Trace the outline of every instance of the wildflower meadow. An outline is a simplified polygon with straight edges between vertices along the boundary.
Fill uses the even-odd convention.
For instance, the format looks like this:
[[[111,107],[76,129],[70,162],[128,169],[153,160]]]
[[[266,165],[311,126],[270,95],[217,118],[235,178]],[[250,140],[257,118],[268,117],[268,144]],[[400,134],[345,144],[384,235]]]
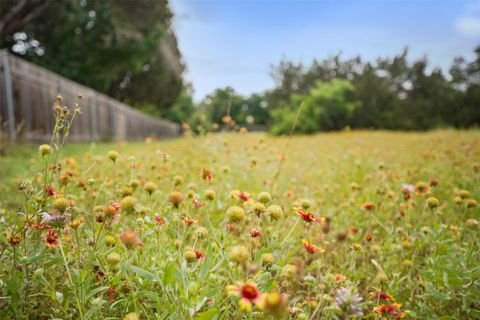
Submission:
[[[264,133],[251,133],[246,130],[230,130],[195,136],[186,133],[184,137],[161,141],[150,139],[140,142],[68,144],[69,127],[87,106],[63,107],[61,97],[57,97],[53,111],[55,126],[51,143],[38,146],[15,146],[0,161],[0,319],[328,319],[480,319],[480,249],[478,201],[480,197],[480,132],[476,130],[442,130],[420,133],[373,131],[346,131],[305,136],[274,137]]]

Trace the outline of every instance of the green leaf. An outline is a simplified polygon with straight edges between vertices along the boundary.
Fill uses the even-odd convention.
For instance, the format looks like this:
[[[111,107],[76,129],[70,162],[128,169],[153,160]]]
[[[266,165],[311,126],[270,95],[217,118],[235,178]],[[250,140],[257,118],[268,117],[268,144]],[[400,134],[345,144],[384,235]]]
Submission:
[[[156,276],[152,273],[139,267],[135,266],[131,266],[131,270],[135,272],[137,274],[147,279],[152,281],[156,280]]]
[[[211,265],[213,261],[213,252],[210,242],[208,248],[207,252],[206,257],[201,268],[199,275],[200,280],[204,280],[206,276],[211,268]]]
[[[164,281],[165,285],[172,285],[173,283],[174,277],[174,273],[175,267],[173,263],[169,264],[165,271],[164,276]]]
[[[196,320],[206,320],[217,319],[219,315],[219,311],[218,308],[213,308],[198,314],[196,318]]]

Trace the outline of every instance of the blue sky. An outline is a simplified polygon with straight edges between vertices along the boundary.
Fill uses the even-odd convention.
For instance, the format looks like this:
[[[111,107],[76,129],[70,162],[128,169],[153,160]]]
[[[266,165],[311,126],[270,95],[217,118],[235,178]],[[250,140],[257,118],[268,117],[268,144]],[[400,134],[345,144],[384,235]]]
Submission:
[[[407,45],[410,49],[410,59],[428,56],[432,66],[448,67],[454,57],[460,55],[471,58],[474,47],[480,44],[480,0],[309,0],[170,0],[175,16],[174,25],[187,69],[186,78],[193,83],[196,101],[219,87],[232,86],[238,93],[247,94],[272,88],[273,82],[269,73],[272,64],[277,64],[283,57],[298,62],[310,63],[314,58],[324,58],[339,52],[346,58],[360,54],[364,59],[373,60],[379,56],[391,56],[399,52]]]

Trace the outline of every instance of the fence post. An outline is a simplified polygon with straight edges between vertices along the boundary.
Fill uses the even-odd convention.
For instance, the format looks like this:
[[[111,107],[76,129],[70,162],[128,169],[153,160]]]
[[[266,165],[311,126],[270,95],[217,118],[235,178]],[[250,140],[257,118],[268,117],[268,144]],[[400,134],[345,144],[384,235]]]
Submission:
[[[2,50],[0,53],[2,57],[1,62],[4,74],[4,82],[6,99],[9,134],[10,141],[13,142],[16,138],[16,134],[14,112],[13,97],[12,88],[10,64],[9,65],[8,53],[6,50]]]

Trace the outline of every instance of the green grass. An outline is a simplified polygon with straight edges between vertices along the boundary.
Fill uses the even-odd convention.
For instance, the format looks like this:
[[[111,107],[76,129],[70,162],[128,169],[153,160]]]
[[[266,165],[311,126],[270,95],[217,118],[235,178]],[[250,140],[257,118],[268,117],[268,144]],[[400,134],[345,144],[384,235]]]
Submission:
[[[70,144],[61,151],[61,170],[53,175],[52,185],[61,195],[50,197],[43,192],[45,164],[35,146],[11,147],[0,161],[2,180],[0,192],[0,210],[3,219],[1,240],[3,244],[0,267],[2,302],[0,317],[26,319],[74,318],[95,319],[120,319],[137,315],[142,319],[258,319],[273,318],[312,319],[383,318],[373,310],[381,304],[403,304],[398,310],[408,318],[429,319],[475,319],[480,317],[480,238],[478,234],[479,207],[475,205],[480,196],[480,131],[444,130],[426,133],[380,132],[345,132],[277,139],[260,133],[223,133],[146,143],[98,144]],[[47,229],[35,229],[27,226],[42,222],[42,211],[69,218],[49,229],[58,231],[60,241],[50,248],[46,244]],[[237,295],[229,296],[227,288],[244,288],[247,281],[253,282],[263,298],[255,302],[242,303]],[[269,192],[273,199],[264,206],[279,205],[284,215],[277,220],[271,209],[264,211],[257,198],[261,192]],[[422,181],[429,187],[426,193],[412,192],[411,199],[405,199],[402,184],[420,185]],[[302,207],[322,219],[321,223],[303,221],[296,212]],[[350,290],[362,301],[340,303],[341,287]],[[119,202],[122,206],[114,221],[106,216],[106,206]],[[227,211],[232,205],[244,209],[245,217],[239,221],[228,215]],[[177,209],[169,200],[174,189],[185,197]],[[377,290],[392,295],[392,300],[383,300],[370,294]],[[7,234],[21,236],[19,245],[8,244]],[[301,241],[306,240],[318,249],[311,255]],[[120,154],[114,163],[106,156],[111,149]],[[151,195],[143,189],[148,182],[157,187]],[[125,199],[130,193],[137,201],[132,209]],[[160,225],[155,220],[155,213],[167,220],[168,224]],[[202,169],[210,170],[213,179],[204,179]],[[251,237],[252,228],[261,231],[261,237]],[[192,255],[192,248],[202,253],[204,260]],[[208,190],[215,190],[215,200],[207,199]],[[58,202],[58,198],[67,200],[66,212]],[[430,187],[431,178],[438,179],[438,185]],[[361,310],[363,316],[353,316],[353,310]],[[17,189],[17,182],[23,182],[22,192]],[[120,262],[113,259],[112,253],[120,255]],[[47,180],[52,172],[50,157]],[[193,198],[204,205],[196,208]],[[185,218],[196,220],[190,227]],[[134,231],[129,242],[126,231]],[[242,202],[239,193],[251,200]],[[374,205],[372,210],[365,209],[365,204]],[[76,230],[72,221],[81,223]]]

